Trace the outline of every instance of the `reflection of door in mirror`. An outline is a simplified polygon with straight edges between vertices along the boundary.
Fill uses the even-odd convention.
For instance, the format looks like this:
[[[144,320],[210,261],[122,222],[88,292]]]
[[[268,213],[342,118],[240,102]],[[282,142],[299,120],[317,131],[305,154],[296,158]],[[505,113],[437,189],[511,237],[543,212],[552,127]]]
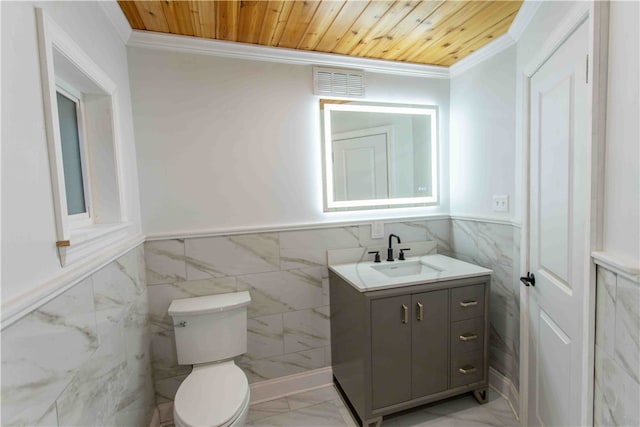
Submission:
[[[383,127],[334,134],[332,137],[333,149],[334,192],[334,200],[338,201],[351,200],[371,200],[388,198],[388,168],[387,155],[390,139],[390,129]]]

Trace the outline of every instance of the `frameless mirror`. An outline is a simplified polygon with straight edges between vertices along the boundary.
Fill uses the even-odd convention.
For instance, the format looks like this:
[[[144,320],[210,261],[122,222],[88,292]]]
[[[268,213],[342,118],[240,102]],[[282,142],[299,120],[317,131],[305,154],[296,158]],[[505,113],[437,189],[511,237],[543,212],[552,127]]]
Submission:
[[[438,204],[437,135],[437,107],[375,103],[354,101],[320,100],[324,153],[324,175],[325,211],[349,209],[363,209]]]

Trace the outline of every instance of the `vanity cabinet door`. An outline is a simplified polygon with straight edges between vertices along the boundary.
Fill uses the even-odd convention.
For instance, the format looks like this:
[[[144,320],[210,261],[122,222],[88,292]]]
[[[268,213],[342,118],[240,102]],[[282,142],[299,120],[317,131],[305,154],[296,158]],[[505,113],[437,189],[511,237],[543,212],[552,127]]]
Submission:
[[[412,335],[412,398],[417,398],[446,390],[448,386],[448,322],[449,292],[447,288],[442,290],[426,292],[412,295],[412,310],[413,314]]]
[[[411,396],[411,328],[412,324],[411,313],[411,295],[403,295],[401,296],[377,299],[371,301],[371,345],[372,389],[372,408],[376,409],[410,400]]]

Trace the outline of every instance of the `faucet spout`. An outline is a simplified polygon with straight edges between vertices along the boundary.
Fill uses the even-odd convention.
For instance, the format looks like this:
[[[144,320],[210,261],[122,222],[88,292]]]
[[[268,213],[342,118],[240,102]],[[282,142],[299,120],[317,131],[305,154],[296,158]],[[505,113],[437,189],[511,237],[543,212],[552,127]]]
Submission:
[[[392,242],[392,238],[395,237],[397,240],[398,244],[402,243],[400,237],[394,234],[390,234],[389,237],[389,243],[388,250],[387,261],[394,261],[393,256]]]

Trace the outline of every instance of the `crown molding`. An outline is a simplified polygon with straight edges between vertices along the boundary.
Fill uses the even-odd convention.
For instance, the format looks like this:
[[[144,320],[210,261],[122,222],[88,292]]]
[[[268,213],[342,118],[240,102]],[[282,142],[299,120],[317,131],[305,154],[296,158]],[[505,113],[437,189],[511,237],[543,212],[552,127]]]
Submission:
[[[517,14],[508,31],[508,33],[515,42],[519,40],[525,30],[535,15],[542,2],[543,1],[525,0],[522,4]]]
[[[97,2],[111,23],[119,37],[123,42],[126,45],[133,31],[116,0],[111,0],[103,1],[105,0]]]
[[[450,77],[453,78],[458,76],[490,58],[515,44],[517,42],[507,33],[498,38],[457,62],[451,66],[449,68]]]
[[[361,69],[367,72],[428,78],[449,79],[449,67],[406,63],[355,57],[350,56],[254,45],[245,43],[223,41],[145,31],[134,30],[127,44],[131,47],[136,47],[231,58],[259,61],[305,65],[343,67]]]

